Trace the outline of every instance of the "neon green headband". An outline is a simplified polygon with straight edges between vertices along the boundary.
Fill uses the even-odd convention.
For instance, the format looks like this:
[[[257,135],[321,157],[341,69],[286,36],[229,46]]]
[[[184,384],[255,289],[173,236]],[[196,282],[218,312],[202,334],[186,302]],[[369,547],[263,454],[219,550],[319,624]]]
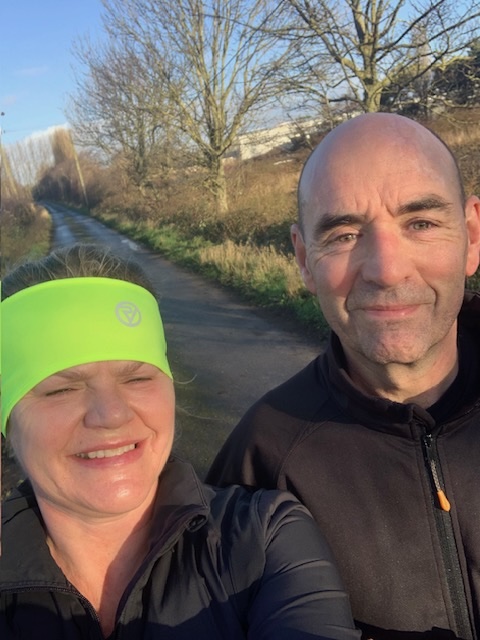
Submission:
[[[54,280],[26,288],[1,302],[2,326],[1,346],[2,396],[2,432],[5,436],[7,419],[17,402],[29,391],[47,377],[67,368],[91,362],[111,360],[132,360],[153,364],[170,377],[172,377],[166,354],[166,345],[162,323],[156,299],[146,289],[126,281],[93,277],[81,277]]]

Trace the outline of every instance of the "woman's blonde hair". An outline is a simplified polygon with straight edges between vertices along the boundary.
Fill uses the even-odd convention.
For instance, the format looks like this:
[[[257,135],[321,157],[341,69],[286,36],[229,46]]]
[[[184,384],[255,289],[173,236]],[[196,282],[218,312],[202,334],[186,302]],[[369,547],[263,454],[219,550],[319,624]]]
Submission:
[[[2,281],[2,300],[26,288],[45,282],[58,279],[84,277],[102,277],[122,280],[136,284],[146,289],[155,296],[155,292],[152,284],[143,270],[135,261],[121,257],[102,245],[84,244],[79,243],[55,250],[43,258],[32,261],[28,261],[18,266],[5,276]]]

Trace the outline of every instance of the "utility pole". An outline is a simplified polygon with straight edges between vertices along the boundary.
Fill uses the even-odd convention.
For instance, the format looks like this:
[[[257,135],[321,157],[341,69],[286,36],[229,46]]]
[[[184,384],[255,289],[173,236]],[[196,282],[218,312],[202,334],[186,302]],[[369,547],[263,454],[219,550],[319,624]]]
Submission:
[[[85,184],[80,164],[79,159],[70,129],[67,129],[69,140],[71,145],[71,149],[77,173],[81,187],[85,204],[88,210],[89,206],[89,203]]]
[[[2,205],[2,184],[3,164],[3,156],[2,135],[2,131],[1,120],[0,122],[0,211],[1,213]],[[0,111],[0,116],[2,117],[6,114],[2,111],[1,113]]]

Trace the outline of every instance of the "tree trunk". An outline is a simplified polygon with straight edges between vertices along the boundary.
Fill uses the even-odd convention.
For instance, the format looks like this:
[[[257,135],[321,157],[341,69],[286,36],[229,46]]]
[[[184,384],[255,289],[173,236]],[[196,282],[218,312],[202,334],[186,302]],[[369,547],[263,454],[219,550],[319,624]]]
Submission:
[[[211,175],[212,191],[214,196],[216,213],[219,218],[226,216],[229,209],[228,203],[227,184],[223,163],[221,158],[217,157],[213,161],[211,169]]]

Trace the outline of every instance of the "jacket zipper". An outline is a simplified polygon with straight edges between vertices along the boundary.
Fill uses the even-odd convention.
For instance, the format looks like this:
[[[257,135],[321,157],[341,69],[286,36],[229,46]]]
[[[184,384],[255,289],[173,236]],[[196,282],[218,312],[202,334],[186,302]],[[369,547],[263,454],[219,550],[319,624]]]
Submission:
[[[453,528],[450,512],[451,506],[443,488],[443,481],[436,443],[436,438],[430,433],[425,433],[422,437],[424,454],[427,471],[435,497],[434,502],[434,515],[447,578],[447,584],[453,609],[457,636],[463,640],[474,640],[474,634],[469,614],[465,589]]]
[[[436,493],[438,506],[444,511],[449,512],[451,508],[450,502],[447,498],[440,482],[437,465],[436,447],[432,435],[429,433],[423,436],[424,448],[427,466],[432,484]]]

